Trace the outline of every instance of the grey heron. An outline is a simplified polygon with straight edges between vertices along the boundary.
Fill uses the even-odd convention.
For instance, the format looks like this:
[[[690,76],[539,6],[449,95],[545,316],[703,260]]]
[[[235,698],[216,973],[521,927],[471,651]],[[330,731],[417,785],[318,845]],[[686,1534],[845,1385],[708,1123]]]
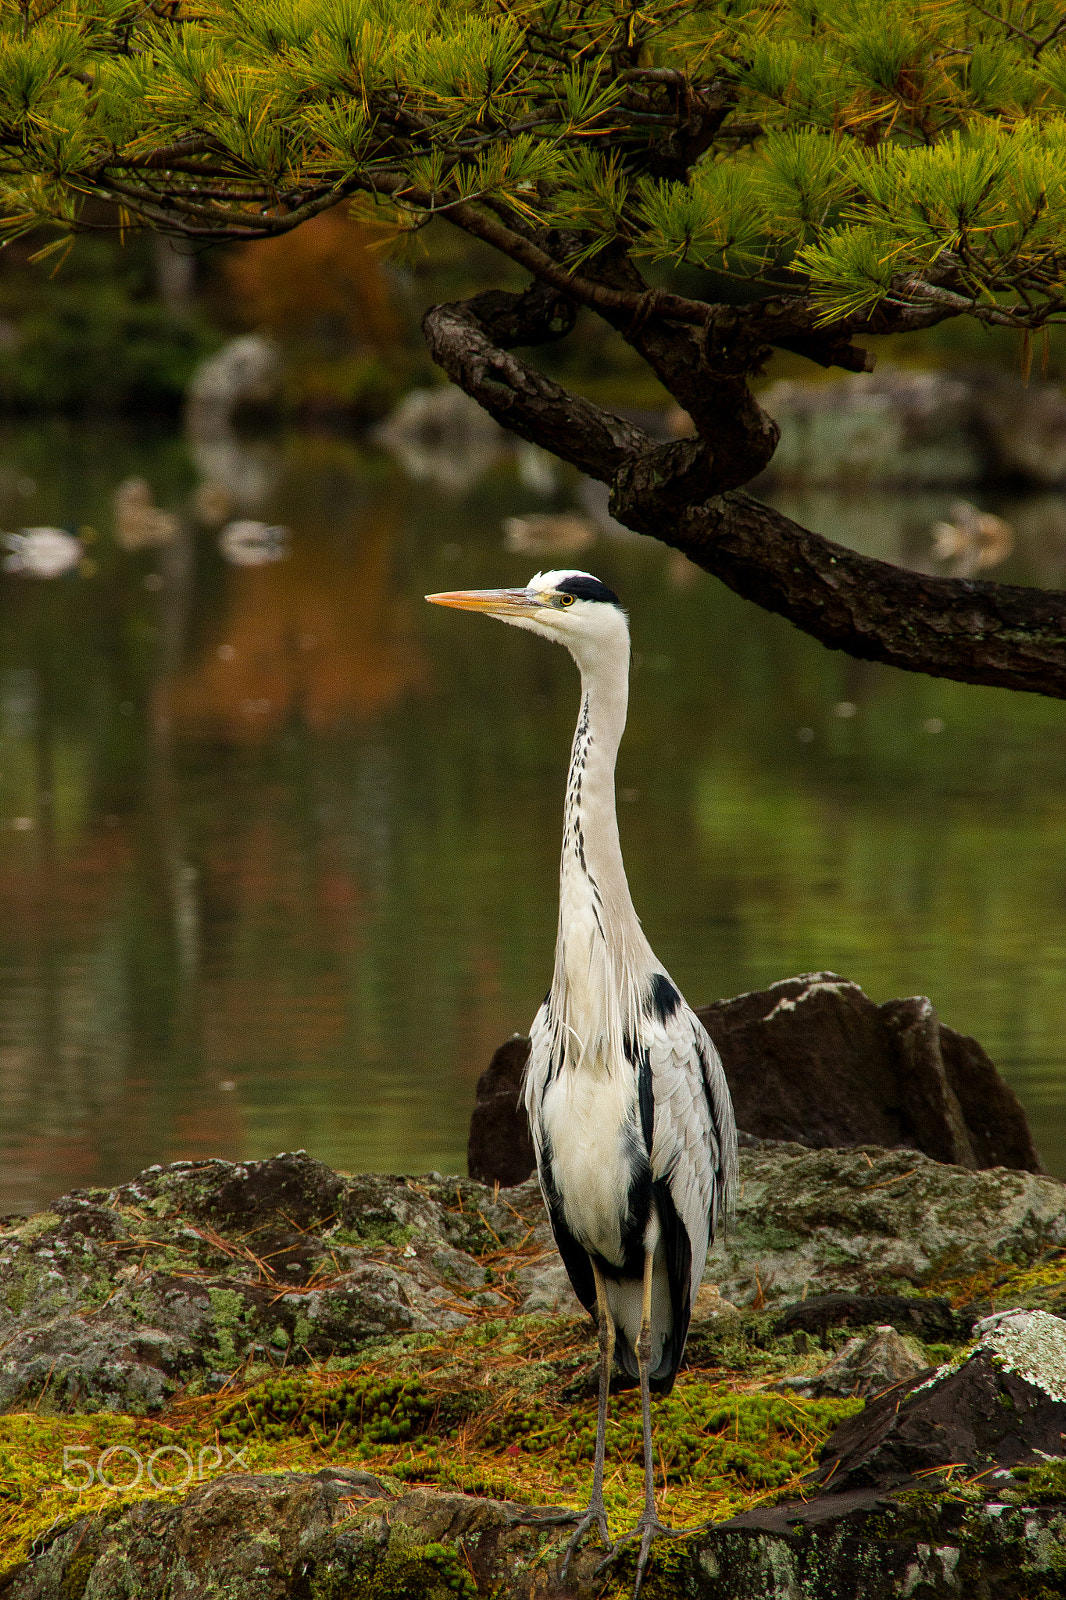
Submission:
[[[587,572],[558,570],[536,574],[525,589],[448,592],[427,596],[434,603],[483,612],[567,646],[581,673],[581,698],[566,787],[557,942],[552,986],[533,1023],[524,1095],[535,1147],[539,1180],[557,1246],[579,1301],[596,1316],[599,1333],[598,1417],[592,1495],[567,1548],[562,1577],[579,1542],[594,1524],[611,1555],[629,1539],[640,1538],[635,1593],[639,1591],[652,1539],[664,1529],[655,1509],[650,1393],[670,1391],[679,1368],[709,1245],[732,1202],[737,1177],[737,1138],[727,1083],[717,1050],[652,951],[634,909],[622,861],[614,794],[616,756],[627,716],[630,643],[627,617],[615,593]],[[640,1382],[643,1426],[644,1508],[633,1532],[612,1546],[603,1498],[605,1439],[610,1373],[616,1347],[623,1368]]]

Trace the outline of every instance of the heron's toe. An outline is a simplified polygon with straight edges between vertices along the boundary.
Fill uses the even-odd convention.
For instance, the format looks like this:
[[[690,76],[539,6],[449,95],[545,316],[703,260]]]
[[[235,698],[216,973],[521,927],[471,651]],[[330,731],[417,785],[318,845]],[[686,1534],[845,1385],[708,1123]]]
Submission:
[[[660,1522],[657,1516],[645,1513],[631,1531],[621,1536],[613,1545],[595,1570],[597,1577],[615,1560],[625,1547],[640,1539],[633,1593],[633,1600],[638,1600],[652,1544],[657,1537],[678,1538],[695,1530],[687,1528],[675,1529]]]
[[[601,1541],[608,1550],[607,1562],[613,1549],[604,1506],[601,1500],[591,1502],[586,1512],[580,1515],[575,1529],[568,1543],[560,1569],[560,1580],[566,1582],[572,1558],[592,1527],[596,1527]]]

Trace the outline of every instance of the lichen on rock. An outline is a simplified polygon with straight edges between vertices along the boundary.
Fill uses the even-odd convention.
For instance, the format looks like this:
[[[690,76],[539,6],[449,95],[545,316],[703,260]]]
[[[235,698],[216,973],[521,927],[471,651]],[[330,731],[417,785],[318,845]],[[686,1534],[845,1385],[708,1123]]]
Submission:
[[[975,1326],[976,1349],[991,1351],[998,1359],[1004,1370],[1011,1371],[1055,1400],[1066,1403],[1066,1322],[1041,1310],[1027,1310],[1015,1308],[983,1318]]]

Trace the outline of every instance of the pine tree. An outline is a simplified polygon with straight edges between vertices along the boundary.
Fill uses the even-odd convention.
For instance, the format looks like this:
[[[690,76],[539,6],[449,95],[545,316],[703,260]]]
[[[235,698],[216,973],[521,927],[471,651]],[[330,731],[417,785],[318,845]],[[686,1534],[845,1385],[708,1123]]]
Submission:
[[[792,350],[826,367],[869,368],[863,335],[916,331],[961,314],[1032,337],[1066,316],[1066,16],[1055,0],[460,0],[2,0],[0,46],[0,224],[8,236],[50,224],[62,236],[89,224],[88,198],[111,201],[125,227],[147,226],[199,241],[269,238],[341,203],[414,230],[436,215],[492,246],[531,275],[524,293],[494,291],[428,312],[424,329],[435,360],[501,422],[610,484],[615,515],[679,548],[738,591],[838,649],[935,674],[1066,696],[1063,598],[1003,585],[930,578],[852,554],[742,493],[772,456],[778,431],[749,388],[772,349]],[[512,352],[566,336],[582,308],[605,319],[645,360],[693,419],[699,436],[667,445],[547,379]],[[650,286],[648,271],[683,263],[704,297]]]

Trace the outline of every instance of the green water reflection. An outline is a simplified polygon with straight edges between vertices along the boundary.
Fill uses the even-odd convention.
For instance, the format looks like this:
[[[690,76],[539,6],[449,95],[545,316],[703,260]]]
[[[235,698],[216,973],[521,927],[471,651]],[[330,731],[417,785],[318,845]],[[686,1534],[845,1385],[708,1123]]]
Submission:
[[[463,496],[450,497],[341,441],[310,437],[258,445],[227,465],[256,514],[293,530],[288,559],[254,569],[226,565],[212,530],[193,520],[164,548],[124,551],[112,539],[111,492],[125,475],[143,473],[161,504],[186,514],[203,482],[205,460],[180,442],[36,429],[0,438],[0,528],[48,523],[97,529],[90,570],[48,582],[0,577],[0,1116],[4,1154],[0,1210],[28,1210],[75,1183],[120,1181],[153,1161],[303,1148],[344,1169],[462,1170],[473,1085],[497,1042],[528,1024],[551,976],[560,807],[577,684],[569,658],[530,636],[422,604],[432,589],[525,581],[535,567],[573,561],[504,554],[499,521],[534,502],[505,460]],[[876,998],[929,993],[946,1022],[980,1037],[1025,1102],[1048,1164],[1066,1174],[1066,860],[1066,713],[1061,704],[904,676],[835,656],[736,598],[653,542],[604,539],[575,558],[617,588],[631,608],[636,659],[630,726],[619,769],[623,840],[635,898],[654,946],[695,1004],[805,970],[830,968],[856,979]],[[909,550],[948,499],[832,505],[836,534]],[[1027,508],[1036,532],[1004,575],[1047,581],[1059,570],[1054,519]]]

